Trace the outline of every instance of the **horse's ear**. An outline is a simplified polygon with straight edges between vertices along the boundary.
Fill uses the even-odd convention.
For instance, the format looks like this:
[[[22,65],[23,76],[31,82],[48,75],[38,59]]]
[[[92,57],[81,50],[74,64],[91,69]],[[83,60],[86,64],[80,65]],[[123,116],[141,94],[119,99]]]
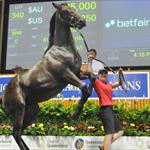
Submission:
[[[60,10],[61,8],[62,7],[58,4],[54,3],[51,4],[57,9]]]

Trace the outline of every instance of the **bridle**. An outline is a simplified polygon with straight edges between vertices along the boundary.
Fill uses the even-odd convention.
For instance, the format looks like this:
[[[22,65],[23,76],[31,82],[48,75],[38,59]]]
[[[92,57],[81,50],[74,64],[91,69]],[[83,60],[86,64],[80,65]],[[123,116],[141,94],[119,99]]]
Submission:
[[[74,23],[74,20],[75,16],[71,16],[69,19],[69,22],[64,19],[61,15],[59,11],[58,16],[59,14],[59,19],[63,22],[68,24],[74,28],[75,28],[75,27],[77,23]]]
[[[126,93],[128,89],[129,88],[127,82],[126,83],[125,78],[122,70],[119,70],[119,80],[120,79],[122,83],[121,88],[122,86],[122,90],[123,88]],[[113,72],[115,74],[117,74],[118,71],[113,70],[113,69],[104,62],[103,61],[96,58],[93,59],[103,64],[106,69]],[[79,30],[77,27],[76,29],[82,38],[86,48],[87,53],[89,49],[84,36],[83,35]]]

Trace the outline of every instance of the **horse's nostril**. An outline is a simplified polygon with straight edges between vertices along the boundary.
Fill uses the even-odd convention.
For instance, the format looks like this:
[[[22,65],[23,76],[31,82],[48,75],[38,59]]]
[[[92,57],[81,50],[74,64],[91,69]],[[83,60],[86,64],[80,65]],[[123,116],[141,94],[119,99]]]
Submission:
[[[84,23],[84,21],[83,20],[79,20],[80,23]]]
[[[85,21],[83,22],[84,26],[86,26],[86,22]]]
[[[83,20],[79,20],[79,23],[83,25],[84,27],[86,24],[87,23]]]

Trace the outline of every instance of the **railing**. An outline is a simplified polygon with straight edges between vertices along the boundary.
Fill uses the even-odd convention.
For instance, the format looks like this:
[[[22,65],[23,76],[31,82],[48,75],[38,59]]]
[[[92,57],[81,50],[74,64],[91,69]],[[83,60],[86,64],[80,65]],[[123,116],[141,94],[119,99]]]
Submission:
[[[149,105],[150,105],[150,99],[137,99],[139,100],[135,99],[130,100],[126,99],[128,100],[123,100],[119,99],[121,100],[113,100],[114,104],[115,105],[119,105],[121,104],[125,107],[123,108],[130,109],[137,109],[139,110]],[[71,107],[73,105],[78,103],[78,100],[50,100],[49,102],[53,105],[58,104],[56,103],[61,103],[66,107]],[[93,103],[96,105],[98,105],[98,100],[93,100]]]

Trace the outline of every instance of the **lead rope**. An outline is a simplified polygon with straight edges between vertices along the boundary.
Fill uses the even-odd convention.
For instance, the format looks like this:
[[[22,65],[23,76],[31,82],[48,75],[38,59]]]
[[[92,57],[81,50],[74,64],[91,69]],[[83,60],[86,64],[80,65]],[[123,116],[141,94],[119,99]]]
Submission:
[[[127,81],[126,83],[125,78],[122,70],[119,70],[119,78],[122,84],[121,85],[122,89],[126,92],[127,92],[129,87],[128,86]],[[111,71],[115,74],[118,72],[116,71],[115,71],[104,62],[96,58],[93,59],[103,64],[106,69],[107,67],[107,70]],[[88,52],[89,49],[85,39],[83,35],[79,30],[77,27],[76,29],[82,38],[86,48],[87,52]]]
[[[115,74],[118,72],[116,71],[115,71],[105,63],[102,61],[96,58],[93,59],[103,64],[107,69],[107,70],[111,71]],[[82,38],[86,48],[87,52],[88,52],[89,49],[85,39],[83,35],[79,30],[79,29],[76,28],[76,29]]]
[[[127,92],[129,88],[129,86],[125,80],[125,78],[122,70],[119,70],[119,79],[121,82],[121,86],[123,90],[127,93]]]

